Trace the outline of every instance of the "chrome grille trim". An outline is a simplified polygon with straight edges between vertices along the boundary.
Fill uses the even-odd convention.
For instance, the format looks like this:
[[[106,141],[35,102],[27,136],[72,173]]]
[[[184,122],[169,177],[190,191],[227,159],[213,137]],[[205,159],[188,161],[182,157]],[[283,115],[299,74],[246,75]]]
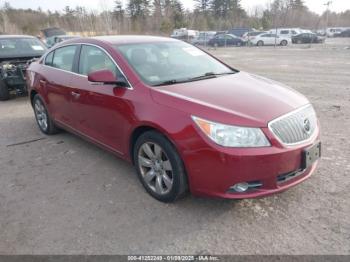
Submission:
[[[302,107],[287,114],[277,118],[268,123],[268,127],[269,129],[283,145],[290,146],[301,144],[313,139],[317,132],[318,127],[316,114],[311,104]],[[310,128],[309,132],[307,132],[308,123]]]

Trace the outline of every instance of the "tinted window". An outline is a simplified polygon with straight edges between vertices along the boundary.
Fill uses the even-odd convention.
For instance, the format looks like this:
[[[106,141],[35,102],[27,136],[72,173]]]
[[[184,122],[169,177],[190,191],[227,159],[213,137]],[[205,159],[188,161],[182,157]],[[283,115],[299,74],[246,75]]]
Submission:
[[[63,70],[69,71],[73,71],[74,58],[77,46],[66,46],[68,47],[64,47],[56,49],[54,53],[53,62],[52,66]]]
[[[282,34],[289,34],[289,30],[283,30],[279,33]]]
[[[48,54],[45,59],[45,65],[52,66],[54,52],[52,52]]]
[[[92,72],[103,70],[109,70],[113,72],[115,76],[119,79],[124,79],[123,75],[122,75],[115,64],[107,54],[102,50],[101,49],[94,46],[90,46],[84,45],[81,50],[79,64],[79,73],[85,75],[87,75]]]

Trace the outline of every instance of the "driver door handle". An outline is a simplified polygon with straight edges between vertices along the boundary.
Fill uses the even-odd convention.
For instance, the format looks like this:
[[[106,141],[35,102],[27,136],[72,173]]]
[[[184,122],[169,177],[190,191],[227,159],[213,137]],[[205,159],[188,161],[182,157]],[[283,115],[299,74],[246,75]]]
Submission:
[[[80,93],[73,91],[72,90],[71,94],[74,98],[78,99],[80,97]]]

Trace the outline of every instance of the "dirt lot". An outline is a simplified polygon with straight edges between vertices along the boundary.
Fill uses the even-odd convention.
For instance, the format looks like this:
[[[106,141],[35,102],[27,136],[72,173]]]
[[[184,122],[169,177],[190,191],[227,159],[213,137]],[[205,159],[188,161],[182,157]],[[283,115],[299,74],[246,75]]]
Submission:
[[[323,45],[309,47],[305,45],[282,48],[264,47],[218,49],[211,51],[238,69],[255,73],[286,83],[306,95],[313,102],[322,124],[323,158],[316,173],[304,183],[281,194],[262,199],[235,201],[195,198],[190,196],[174,204],[163,204],[154,200],[145,193],[130,165],[73,135],[66,133],[47,138],[39,132],[33,119],[33,114],[26,97],[0,103],[0,254],[150,254],[178,253],[197,254],[209,253],[220,254],[350,254],[350,141],[350,48],[350,39],[334,39]],[[36,139],[32,143],[15,144]]]

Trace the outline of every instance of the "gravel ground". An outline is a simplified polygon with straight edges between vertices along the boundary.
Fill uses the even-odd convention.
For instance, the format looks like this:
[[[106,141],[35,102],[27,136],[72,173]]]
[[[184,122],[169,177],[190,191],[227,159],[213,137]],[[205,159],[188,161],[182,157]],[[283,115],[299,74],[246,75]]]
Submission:
[[[208,253],[217,254],[350,254],[350,177],[350,143],[348,138],[350,133],[350,48],[350,39],[333,39],[325,45],[312,46],[304,45],[283,48],[263,47],[252,47],[219,49],[210,51],[236,68],[265,76],[287,84],[305,94],[313,103],[318,113],[322,127],[323,157],[318,169],[309,180],[281,194],[261,199],[236,201],[198,198],[190,196],[174,204],[163,204],[154,200],[146,194],[137,179],[132,167],[127,163],[71,134],[64,133],[51,137],[42,135],[36,126],[31,108],[26,98],[17,98],[0,104],[0,254],[198,254]]]

